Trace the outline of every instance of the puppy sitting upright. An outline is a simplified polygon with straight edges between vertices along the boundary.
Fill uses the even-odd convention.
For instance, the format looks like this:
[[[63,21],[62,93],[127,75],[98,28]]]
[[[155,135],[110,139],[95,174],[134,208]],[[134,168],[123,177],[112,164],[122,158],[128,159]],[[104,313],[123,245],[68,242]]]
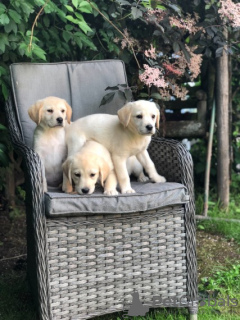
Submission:
[[[37,125],[37,126],[34,132],[33,145],[34,150],[38,153],[43,163],[45,168],[44,191],[47,191],[47,185],[54,187],[59,186],[62,182],[62,164],[66,158],[67,154],[67,147],[65,141],[65,126],[70,123],[72,112],[72,110],[68,103],[64,100],[56,97],[46,97],[45,99],[39,100],[29,108],[28,113],[30,117]]]

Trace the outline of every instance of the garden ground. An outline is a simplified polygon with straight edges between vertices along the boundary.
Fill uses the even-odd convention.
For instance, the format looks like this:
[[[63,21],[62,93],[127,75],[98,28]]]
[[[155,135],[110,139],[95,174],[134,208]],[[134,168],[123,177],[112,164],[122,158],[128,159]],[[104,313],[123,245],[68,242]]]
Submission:
[[[26,231],[25,216],[22,209],[16,209],[9,213],[3,206],[0,212],[0,276],[0,320],[36,320],[31,294],[28,287],[26,279],[26,244],[25,235]],[[209,221],[202,221],[198,223],[197,238],[198,271],[199,285],[199,290],[206,295],[210,293],[217,299],[230,297],[238,300],[238,304],[240,304],[240,243],[233,237],[236,232],[235,228],[239,228],[240,224],[236,226],[229,223],[229,230],[234,229],[232,233],[224,235],[222,229],[217,227],[217,223]],[[240,310],[238,305],[236,308],[226,306],[224,307],[206,307],[200,307],[199,315],[199,319],[225,319],[234,320],[240,318]],[[138,319],[159,320],[163,319],[172,320],[177,319],[181,320],[188,319],[188,311],[173,309],[160,310],[158,309],[148,313],[145,317],[129,318],[132,319]],[[121,314],[111,314],[97,319],[109,319],[107,320],[121,319]]]

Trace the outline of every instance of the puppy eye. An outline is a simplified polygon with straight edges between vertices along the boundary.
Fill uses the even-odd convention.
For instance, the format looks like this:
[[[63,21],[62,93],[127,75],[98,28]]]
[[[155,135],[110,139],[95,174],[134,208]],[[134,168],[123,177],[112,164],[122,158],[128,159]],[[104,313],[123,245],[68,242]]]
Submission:
[[[48,109],[47,112],[52,113],[53,113],[53,110],[52,109]]]
[[[91,176],[89,177],[93,177],[97,174],[93,173],[89,175]]]
[[[152,115],[152,119],[155,119],[155,115]]]
[[[62,113],[66,112],[64,111],[66,110],[61,110]]]
[[[138,119],[142,119],[144,117],[142,115],[138,115],[136,116]]]
[[[77,177],[80,177],[81,176],[80,173],[75,173],[76,178]]]

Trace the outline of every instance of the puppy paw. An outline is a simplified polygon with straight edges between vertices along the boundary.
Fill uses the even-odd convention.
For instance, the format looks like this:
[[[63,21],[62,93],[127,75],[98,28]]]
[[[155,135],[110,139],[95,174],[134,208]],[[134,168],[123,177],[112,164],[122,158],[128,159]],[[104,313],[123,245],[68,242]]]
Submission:
[[[118,195],[118,191],[115,189],[113,190],[106,190],[105,189],[104,194],[109,196]]]
[[[121,190],[122,195],[123,194],[126,194],[135,193],[135,190],[134,190],[132,188],[125,190]]]
[[[138,178],[137,181],[140,182],[145,182],[149,181],[149,178],[148,177],[143,174],[145,173],[141,173]]]
[[[151,180],[156,183],[162,183],[166,182],[166,181],[165,177],[159,175],[157,176],[156,176],[153,178]]]
[[[62,191],[66,193],[73,193],[73,189],[72,186],[62,186]]]

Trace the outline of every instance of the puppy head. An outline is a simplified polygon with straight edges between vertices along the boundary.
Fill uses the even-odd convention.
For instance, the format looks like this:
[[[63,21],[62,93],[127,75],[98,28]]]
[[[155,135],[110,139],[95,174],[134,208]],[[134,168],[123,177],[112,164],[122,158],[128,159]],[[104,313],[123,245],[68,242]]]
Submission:
[[[48,97],[38,101],[33,105],[29,108],[28,113],[30,117],[37,125],[41,125],[47,127],[58,127],[56,126],[64,127],[66,123],[66,120],[69,124],[71,120],[72,110],[69,104],[63,99],[55,97]]]
[[[142,135],[154,135],[156,126],[159,130],[160,113],[155,103],[143,100],[139,100],[134,102],[129,102],[118,111],[118,116],[120,121],[124,126],[129,128],[133,132]]]
[[[94,154],[90,153],[84,155],[80,152],[72,156],[67,158],[63,165],[63,170],[65,174],[68,178],[70,183],[74,183],[75,187],[75,191],[80,194],[91,194],[94,192],[97,181],[100,180],[102,186],[110,171],[110,169],[106,162],[103,158],[99,157]]]

